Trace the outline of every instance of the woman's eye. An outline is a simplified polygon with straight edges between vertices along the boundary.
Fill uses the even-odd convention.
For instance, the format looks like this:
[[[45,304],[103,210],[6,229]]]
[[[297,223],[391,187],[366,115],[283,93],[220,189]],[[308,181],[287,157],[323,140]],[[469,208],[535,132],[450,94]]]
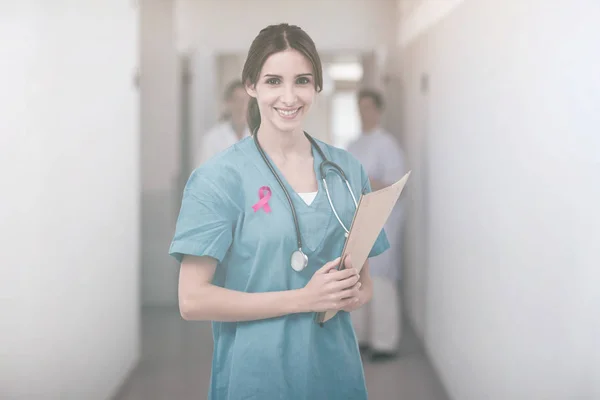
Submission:
[[[309,84],[310,82],[310,80],[308,78],[304,77],[300,77],[299,79],[298,77],[297,83],[300,84],[304,85],[305,84]]]
[[[270,78],[267,80],[267,84],[271,85],[275,85],[279,84],[279,79],[275,78]]]

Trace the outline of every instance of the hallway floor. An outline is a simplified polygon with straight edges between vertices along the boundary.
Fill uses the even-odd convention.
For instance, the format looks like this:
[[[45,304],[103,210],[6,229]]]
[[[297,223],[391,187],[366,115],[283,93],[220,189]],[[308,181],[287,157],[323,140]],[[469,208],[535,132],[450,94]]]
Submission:
[[[208,389],[212,351],[212,339],[209,323],[192,323],[182,320],[177,309],[163,308],[145,308],[142,314],[142,354],[139,366],[114,400],[196,400],[205,399]],[[369,394],[369,400],[449,400],[446,395],[429,362],[422,352],[418,341],[409,327],[405,327],[400,355],[397,359],[386,363],[372,364],[365,360],[365,372]]]

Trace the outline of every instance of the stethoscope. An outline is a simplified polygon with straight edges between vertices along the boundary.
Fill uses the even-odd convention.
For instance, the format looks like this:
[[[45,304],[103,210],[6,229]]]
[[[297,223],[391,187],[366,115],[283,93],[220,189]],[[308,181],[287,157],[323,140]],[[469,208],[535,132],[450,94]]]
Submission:
[[[256,128],[252,135],[257,148],[262,157],[281,187],[289,203],[293,218],[297,237],[298,250],[293,252],[291,258],[291,266],[293,270],[299,272],[305,269],[308,264],[308,257],[302,250],[302,242],[298,219],[293,202],[284,184],[265,154],[258,140]],[[319,168],[322,182],[331,208],[341,227],[344,229],[346,238],[348,236],[349,230],[342,221],[337,212],[333,204],[327,185],[325,167],[330,166],[332,171],[336,172],[343,179],[357,209],[358,204],[348,180],[345,174],[340,166],[333,162],[328,160],[321,148],[311,136],[304,132],[306,137],[317,151],[322,159]]]

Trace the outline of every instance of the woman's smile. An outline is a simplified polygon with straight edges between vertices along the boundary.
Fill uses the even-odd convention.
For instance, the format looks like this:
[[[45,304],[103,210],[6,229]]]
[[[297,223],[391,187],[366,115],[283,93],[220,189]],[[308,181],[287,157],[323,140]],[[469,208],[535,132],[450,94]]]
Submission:
[[[287,120],[291,120],[295,118],[299,113],[299,112],[302,107],[292,108],[278,108],[274,107],[274,108],[278,113],[280,117]]]

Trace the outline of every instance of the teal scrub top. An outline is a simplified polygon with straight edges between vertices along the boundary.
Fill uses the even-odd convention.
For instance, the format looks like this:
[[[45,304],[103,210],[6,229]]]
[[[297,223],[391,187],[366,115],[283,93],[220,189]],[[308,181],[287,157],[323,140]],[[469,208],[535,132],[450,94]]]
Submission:
[[[259,153],[252,137],[248,137],[215,156],[192,173],[184,190],[182,203],[169,253],[181,262],[183,255],[210,256],[218,260],[213,283],[224,288],[251,293],[300,289],[308,283],[315,271],[341,254],[345,239],[345,232],[333,214],[320,178],[319,165],[323,161],[313,147],[314,167],[319,186],[317,196],[308,206],[288,183],[275,165],[271,162],[292,198],[298,216],[304,251],[308,258],[308,266],[301,272],[294,271],[290,264],[291,253],[298,248],[295,229],[289,203],[279,184]],[[322,326],[314,322],[314,313],[303,313],[247,322],[212,322],[214,345],[209,400],[356,400],[367,399],[363,368],[357,342],[349,313],[339,312]],[[346,174],[357,200],[363,191],[370,192],[369,180],[362,165],[347,151],[317,141],[327,158],[340,166]],[[346,227],[350,227],[355,210],[354,203],[343,180],[331,170],[327,175],[327,182],[334,206]],[[271,210],[268,214],[262,207],[256,211],[252,207],[259,201],[259,189],[268,185],[272,193],[268,203]],[[378,255],[390,247],[383,229],[370,253],[370,257]]]

